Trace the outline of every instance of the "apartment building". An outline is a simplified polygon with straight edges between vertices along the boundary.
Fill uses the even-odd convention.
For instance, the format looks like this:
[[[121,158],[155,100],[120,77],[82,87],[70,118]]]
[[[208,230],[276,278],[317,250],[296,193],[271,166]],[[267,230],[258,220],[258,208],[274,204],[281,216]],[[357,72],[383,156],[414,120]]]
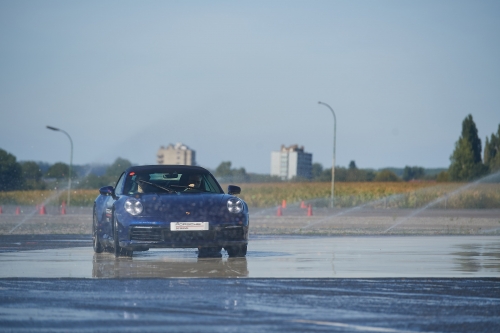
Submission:
[[[188,146],[181,143],[177,143],[174,145],[170,143],[167,147],[161,146],[157,154],[157,164],[166,165],[196,165],[195,155],[195,151],[189,148]]]
[[[290,180],[294,178],[299,178],[312,179],[312,154],[305,152],[303,146],[299,147],[298,145],[292,145],[288,147],[282,144],[280,151],[275,151],[271,152],[271,176],[278,176],[284,180]]]

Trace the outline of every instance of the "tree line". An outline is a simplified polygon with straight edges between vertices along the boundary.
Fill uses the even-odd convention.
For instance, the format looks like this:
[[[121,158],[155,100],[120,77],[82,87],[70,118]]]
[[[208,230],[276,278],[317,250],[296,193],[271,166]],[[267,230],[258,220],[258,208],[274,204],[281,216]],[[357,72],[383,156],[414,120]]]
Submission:
[[[392,168],[386,168],[381,170],[367,169],[361,169],[357,167],[354,160],[349,163],[348,168],[336,166],[335,169],[335,181],[344,182],[387,182],[421,180],[433,180],[436,176],[432,174],[426,174],[424,167],[412,166],[405,166],[404,169]],[[314,163],[312,166],[312,181],[331,181],[331,168],[323,169],[323,166],[319,163]]]
[[[450,158],[451,163],[448,171],[440,175],[443,180],[458,181],[470,181],[500,170],[500,123],[496,134],[492,133],[490,138],[486,137],[483,156],[482,155],[482,145],[481,140],[478,135],[478,130],[471,114],[469,114],[462,123],[462,130],[461,135],[455,144],[455,148]]]
[[[442,182],[453,181],[458,182],[475,180],[488,174],[500,171],[500,123],[496,134],[492,133],[490,137],[486,137],[484,151],[482,151],[481,140],[478,135],[478,130],[471,114],[462,121],[462,131],[450,158],[450,166],[444,170],[428,169],[418,166],[406,166],[402,169],[390,168],[379,170],[357,168],[355,161],[350,161],[348,167],[335,166],[335,181],[344,182],[372,182],[420,181],[424,180]],[[281,182],[280,177],[247,173],[244,168],[231,168],[231,162],[225,160],[214,171],[215,176],[219,178],[224,182]],[[321,182],[332,181],[332,168],[324,168],[320,163],[312,163],[312,179],[306,179],[298,177],[290,181],[316,181]]]
[[[0,148],[0,191],[29,190],[44,190],[50,188],[65,187],[69,176],[69,165],[61,162],[50,165],[41,162],[29,161],[18,162],[15,156]],[[114,185],[118,177],[124,170],[133,165],[130,161],[121,158],[117,158],[114,163],[108,166],[102,176],[91,172],[92,166],[73,166],[71,174],[71,178],[75,180],[72,187],[86,189],[94,189],[109,185]]]
[[[487,175],[493,173],[500,171],[500,123],[496,134],[492,133],[490,137],[486,137],[484,151],[482,149],[482,145],[481,140],[478,135],[477,127],[473,119],[472,115],[469,114],[462,122],[462,131],[460,136],[450,157],[450,164],[449,168],[438,173],[428,173],[423,167],[415,166],[405,166],[401,175],[397,175],[394,168],[390,168],[377,171],[370,169],[358,169],[352,160],[347,168],[339,167],[335,167],[335,181],[345,181],[349,182],[362,181],[401,181],[424,180],[435,180],[439,182],[454,181],[471,181]],[[314,181],[331,181],[331,168],[327,169],[323,169],[320,163],[314,163],[312,171]]]
[[[416,166],[406,166],[402,169],[389,168],[381,170],[365,169],[358,168],[355,161],[351,161],[347,167],[335,167],[335,181],[344,182],[385,182],[423,180],[452,181],[471,181],[492,173],[500,171],[500,123],[496,134],[492,133],[485,141],[484,150],[472,115],[468,115],[463,121],[461,134],[456,143],[450,159],[450,164],[449,168],[438,173],[430,173],[422,167]],[[68,179],[69,171],[68,164],[59,162],[52,165],[33,161],[18,162],[15,156],[0,148],[0,191],[27,190],[40,190],[57,187],[65,187],[63,181]],[[91,171],[92,167],[74,166],[71,173],[75,181],[73,187],[78,188],[94,189],[108,185],[113,185],[122,171],[133,165],[128,159],[118,158],[100,174]],[[280,177],[263,174],[249,173],[243,168],[233,168],[231,161],[222,161],[216,169],[210,171],[223,183],[271,182],[281,182]],[[312,168],[312,179],[306,179],[296,178],[290,181],[331,181],[331,168],[326,169],[319,163],[313,163]]]

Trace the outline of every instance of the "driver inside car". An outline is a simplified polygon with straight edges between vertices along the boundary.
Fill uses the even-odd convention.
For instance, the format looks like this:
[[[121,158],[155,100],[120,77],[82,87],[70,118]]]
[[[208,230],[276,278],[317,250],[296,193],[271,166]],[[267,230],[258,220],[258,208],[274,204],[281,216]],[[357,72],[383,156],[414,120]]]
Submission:
[[[138,174],[135,179],[135,181],[137,184],[137,193],[146,193],[155,192],[150,188],[153,187],[145,182],[149,182],[150,180],[149,174]]]
[[[195,189],[201,189],[202,179],[201,175],[197,174],[192,174],[189,176],[188,183],[188,188]]]

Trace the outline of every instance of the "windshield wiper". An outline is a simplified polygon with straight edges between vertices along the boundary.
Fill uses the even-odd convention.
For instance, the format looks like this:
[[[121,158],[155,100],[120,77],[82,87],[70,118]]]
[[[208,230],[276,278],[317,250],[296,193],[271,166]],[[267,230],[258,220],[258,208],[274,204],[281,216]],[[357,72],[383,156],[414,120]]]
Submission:
[[[206,190],[198,188],[191,187],[187,186],[179,185],[170,185],[170,187],[177,187],[186,189],[191,190],[196,190],[202,192],[213,193],[213,192]]]
[[[152,183],[147,181],[141,180],[137,181],[140,183],[144,183],[150,185],[151,185],[158,188],[166,191],[170,193],[178,193],[178,192],[172,189],[161,186],[157,184]]]

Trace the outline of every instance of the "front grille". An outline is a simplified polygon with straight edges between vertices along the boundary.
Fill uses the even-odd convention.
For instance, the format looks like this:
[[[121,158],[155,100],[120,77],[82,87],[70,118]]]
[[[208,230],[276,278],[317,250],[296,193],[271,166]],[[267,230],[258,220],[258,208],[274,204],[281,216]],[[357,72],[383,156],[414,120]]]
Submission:
[[[133,227],[131,231],[131,240],[144,241],[162,241],[162,234],[161,229],[157,228],[145,227]]]
[[[172,231],[166,229],[163,234],[165,241],[182,242],[204,241],[213,239],[213,233],[210,231]]]
[[[131,240],[139,241],[162,242],[162,241],[176,243],[190,243],[198,241],[208,241],[212,240],[229,241],[235,241],[244,240],[245,235],[244,232],[244,228],[240,226],[226,226],[221,227],[219,230],[215,231],[211,230],[203,231],[171,231],[167,228],[149,227],[132,227],[130,235]]]

